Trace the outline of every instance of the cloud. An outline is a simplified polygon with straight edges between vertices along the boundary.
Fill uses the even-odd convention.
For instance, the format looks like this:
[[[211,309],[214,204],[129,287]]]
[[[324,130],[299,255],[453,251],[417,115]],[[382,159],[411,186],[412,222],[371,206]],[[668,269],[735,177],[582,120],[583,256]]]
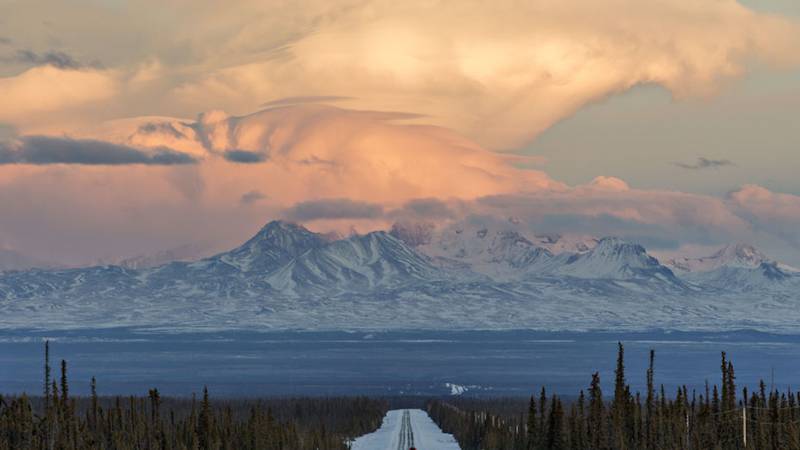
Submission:
[[[439,127],[405,124],[392,113],[354,110],[322,105],[304,104],[273,108],[244,116],[231,116],[219,111],[204,115],[186,127],[192,130],[192,137],[177,141],[166,135],[171,148],[186,149],[192,146],[186,142],[202,143],[206,152],[237,162],[261,162],[261,164],[242,164],[239,170],[231,171],[229,167],[215,166],[215,175],[239,187],[237,195],[257,187],[273,199],[281,199],[289,205],[317,197],[322,193],[335,197],[347,198],[396,207],[409,200],[421,198],[474,198],[488,194],[507,193],[523,190],[558,188],[563,186],[539,170],[514,168],[505,156],[491,152],[448,130]],[[138,142],[138,133],[121,132],[116,133]],[[148,140],[149,145],[156,145],[158,141]]]
[[[11,123],[26,132],[28,127],[54,120],[59,121],[83,120],[76,111],[112,98],[118,94],[120,89],[119,81],[113,72],[93,69],[80,70],[62,69],[48,64],[31,68],[15,76],[0,77],[0,95],[3,99],[0,109],[0,121]],[[108,108],[109,104],[103,104],[102,108]]]
[[[192,156],[163,147],[158,148],[147,151],[126,146],[102,141],[87,139],[75,139],[45,136],[23,136],[17,140],[0,143],[0,164],[30,164],[37,165],[60,164],[99,165],[123,165],[132,164],[155,165],[174,165],[193,164],[198,161]]]
[[[396,219],[431,220],[439,220],[453,218],[457,214],[453,207],[443,200],[432,198],[424,198],[420,199],[414,199],[407,202],[400,208],[391,212],[389,216]]]
[[[486,2],[470,0],[438,2],[434,8],[422,0],[401,3],[373,0],[336,7],[312,2],[305,4],[313,25],[295,32],[291,41],[253,58],[239,53],[262,35],[249,28],[227,40],[230,51],[247,61],[223,66],[179,85],[173,92],[179,101],[212,97],[229,109],[255,98],[321,96],[347,97],[346,105],[362,109],[405,111],[421,114],[419,121],[452,128],[492,149],[514,148],[528,142],[544,130],[585,105],[642,84],[657,84],[671,91],[676,98],[713,95],[729,80],[743,75],[753,60],[779,65],[800,64],[796,48],[800,40],[800,27],[796,22],[771,15],[757,13],[732,0],[719,1],[667,0],[654,5],[632,0],[593,2],[582,0],[523,3],[512,1]]]
[[[589,235],[601,237],[606,236],[618,236],[634,242],[640,243],[651,249],[673,249],[678,248],[681,242],[693,242],[697,240],[707,241],[707,236],[685,235],[680,236],[671,229],[660,225],[623,219],[607,214],[592,216],[577,214],[553,214],[542,216],[539,221],[529,224],[533,230],[542,233]]]
[[[261,153],[243,150],[228,150],[224,152],[224,158],[231,162],[247,164],[252,164],[259,163],[263,162],[267,160],[267,155]]]
[[[790,242],[796,247],[800,249],[800,196],[790,194],[773,192],[766,188],[756,185],[746,185],[728,194],[728,200],[732,208],[737,214],[750,222],[755,229],[778,235]]]
[[[166,174],[166,179],[173,188],[184,196],[188,201],[198,201],[205,191],[207,184],[196,164],[188,164],[186,165],[176,165]]]
[[[34,161],[40,164],[0,165],[0,203],[12,216],[0,216],[0,227],[16,248],[41,245],[24,237],[36,232],[67,236],[85,244],[78,249],[59,246],[58,260],[70,254],[91,255],[118,249],[139,253],[144,240],[151,246],[167,237],[185,239],[178,228],[192,228],[192,241],[235,243],[271,218],[281,217],[309,223],[315,230],[347,232],[352,227],[362,232],[390,228],[393,222],[446,224],[472,217],[507,222],[510,216],[534,231],[619,235],[661,248],[673,248],[678,244],[716,245],[732,241],[766,241],[776,247],[800,243],[800,202],[796,196],[772,192],[760,186],[746,186],[724,197],[661,190],[645,190],[632,187],[617,177],[599,176],[584,185],[568,186],[533,168],[517,166],[515,158],[493,153],[447,129],[406,123],[389,114],[310,104],[277,107],[240,117],[219,113],[203,115],[197,121],[150,117],[111,122],[104,132],[118,141],[32,136],[14,137],[1,148],[0,156],[8,162]],[[134,161],[153,157],[159,146],[165,146],[198,163],[188,166],[147,167]],[[263,163],[232,166],[224,156],[231,148],[267,156]],[[157,223],[136,224],[130,214],[158,217]],[[47,164],[67,161],[84,164],[76,169]],[[124,246],[111,239],[120,232],[131,236]],[[91,166],[95,164],[134,164],[119,168]],[[89,232],[105,237],[89,239]],[[119,230],[105,235],[100,230]]]
[[[517,148],[584,106],[643,84],[661,85],[678,98],[710,96],[757,64],[784,67],[799,63],[800,28],[796,20],[757,12],[735,1],[663,0],[654,5],[635,0],[586,1],[572,0],[531,2],[463,0],[394,2],[387,0],[274,0],[266,2],[234,0],[230,9],[204,0],[187,9],[183,3],[143,0],[145,6],[122,5],[102,9],[93,2],[69,5],[53,0],[0,5],[0,16],[16,17],[5,33],[22,36],[38,32],[42,8],[71,21],[69,47],[78,53],[96,55],[112,68],[102,72],[86,66],[82,72],[103,76],[104,80],[85,78],[60,90],[66,79],[55,81],[38,72],[0,79],[0,93],[14,103],[0,105],[0,121],[13,116],[13,123],[26,133],[44,120],[32,111],[44,109],[30,92],[41,92],[53,114],[46,122],[63,121],[72,126],[76,99],[84,99],[84,118],[112,118],[143,114],[190,116],[210,105],[231,111],[256,110],[267,99],[278,99],[269,106],[333,101],[352,109],[407,112],[419,115],[413,122],[448,127],[490,149]],[[170,20],[169,28],[153,21],[146,12],[157,6]],[[89,100],[91,95],[114,99],[114,106]],[[44,62],[48,56],[34,53],[30,59]],[[71,102],[56,101],[72,91]],[[31,109],[31,114],[12,114],[22,108]],[[120,31],[111,35],[105,32],[109,27]],[[41,43],[23,42],[30,49]],[[107,39],[98,45],[98,34]],[[28,87],[36,77],[36,89]]]
[[[258,190],[252,190],[243,194],[240,198],[240,203],[243,205],[250,205],[258,202],[268,197]]]
[[[327,219],[355,223],[361,231],[407,217],[448,222],[471,214],[504,219],[513,214],[538,227],[619,230],[642,238],[715,242],[763,233],[795,240],[794,198],[749,185],[725,198],[633,188],[619,178],[602,176],[585,185],[569,186],[514,158],[489,151],[517,147],[584,106],[643,84],[662,86],[679,99],[710,96],[757,64],[785,67],[798,63],[799,26],[794,20],[756,12],[732,0],[706,1],[570,0],[537,2],[460,0],[395,2],[387,0],[274,0],[267,2],[237,0],[227,9],[212,1],[140,3],[101,8],[94,2],[36,1],[0,5],[0,17],[15,17],[4,30],[21,48],[42,48],[26,36],[41,34],[41,10],[47,10],[70,26],[68,48],[77,55],[94,55],[108,66],[103,69],[66,54],[31,53],[21,56],[34,66],[17,73],[6,70],[0,78],[0,122],[10,124],[0,148],[0,164],[0,228],[20,249],[28,245],[86,258],[108,251],[121,252],[167,240],[186,239],[217,242],[238,240],[267,219],[289,211],[322,227]],[[266,111],[235,117],[216,110],[188,120],[210,106],[236,112],[257,110],[269,98]],[[168,28],[150,16],[155,6],[170,20]],[[142,215],[153,218],[145,224],[134,220]],[[56,163],[80,164],[65,169]]]
[[[0,145],[4,141],[10,140],[13,138],[17,137],[17,132],[16,128],[12,125],[4,123],[0,123]]]
[[[288,97],[270,101],[262,104],[261,107],[266,108],[281,106],[293,105],[311,103],[321,103],[334,102],[353,99],[349,97],[335,96],[298,96],[294,97]]]
[[[156,122],[148,122],[139,126],[137,132],[144,135],[159,134],[167,134],[177,139],[182,139],[187,137],[184,133],[178,130],[174,124],[167,122],[158,123]]]
[[[49,51],[42,53],[37,53],[30,50],[18,50],[16,54],[16,61],[26,64],[31,64],[36,66],[47,65],[63,70],[75,70],[87,67],[92,67],[96,69],[103,68],[98,62],[87,64],[83,64],[70,55],[60,51]]]
[[[560,192],[544,191],[536,193],[489,196],[477,200],[479,210],[491,215],[518,217],[529,223],[538,223],[548,216],[580,216],[586,218],[593,218],[605,216],[649,226],[658,226],[676,233],[685,233],[696,238],[710,239],[716,234],[715,240],[749,232],[749,224],[730,209],[724,200],[717,197],[671,191],[630,189],[625,191],[599,189],[589,184],[574,187]]]
[[[596,176],[587,187],[596,190],[618,192],[624,192],[630,190],[629,185],[623,180],[615,177],[601,176]]]
[[[378,204],[354,201],[349,199],[341,198],[336,199],[326,199],[308,201],[299,203],[287,210],[286,215],[288,219],[299,221],[311,221],[323,219],[373,219],[382,217],[383,213],[383,207]]]
[[[736,166],[732,161],[725,159],[713,160],[715,159],[708,159],[704,157],[698,157],[697,162],[693,164],[678,162],[672,163],[676,166],[685,169],[694,170],[711,169],[715,169],[723,167],[732,166]]]
[[[0,45],[9,45],[13,43],[13,41],[9,38],[1,36],[0,37]]]

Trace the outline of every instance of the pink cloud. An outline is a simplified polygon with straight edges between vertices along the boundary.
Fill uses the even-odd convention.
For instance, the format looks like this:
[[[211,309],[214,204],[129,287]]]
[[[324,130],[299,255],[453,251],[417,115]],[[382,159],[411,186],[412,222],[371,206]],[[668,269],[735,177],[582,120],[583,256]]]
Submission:
[[[42,122],[54,116],[61,118],[67,114],[74,113],[82,108],[110,99],[116,95],[119,89],[118,82],[113,73],[105,70],[60,68],[49,65],[44,65],[29,69],[19,75],[0,78],[0,96],[3,100],[0,104],[0,121],[28,125],[43,126]]]
[[[732,209],[751,222],[755,228],[779,235],[793,241],[795,246],[800,246],[800,196],[790,194],[773,192],[761,186],[755,185],[746,185],[741,188],[729,194],[728,199]]]
[[[320,231],[337,231],[385,229],[398,220],[450,222],[477,215],[502,220],[515,216],[536,231],[561,227],[582,233],[624,234],[700,244],[753,239],[766,232],[778,239],[799,239],[792,230],[800,229],[800,200],[794,195],[774,193],[760,186],[746,186],[724,198],[673,191],[636,189],[617,177],[599,176],[585,185],[568,186],[535,169],[516,166],[518,159],[489,151],[448,129],[407,123],[404,115],[305,104],[278,107],[238,118],[219,112],[201,115],[198,121],[149,117],[103,124],[97,133],[118,144],[156,147],[165,144],[199,161],[190,167],[122,167],[118,168],[61,166],[41,168],[22,165],[0,167],[1,238],[18,248],[35,248],[38,255],[53,250],[61,257],[85,260],[111,254],[140,254],[144,248],[172,247],[189,242],[216,243],[218,247],[236,243],[268,220],[280,217],[301,218]],[[233,151],[263,156],[248,163],[232,163],[225,156]],[[242,202],[256,193],[258,201]]]

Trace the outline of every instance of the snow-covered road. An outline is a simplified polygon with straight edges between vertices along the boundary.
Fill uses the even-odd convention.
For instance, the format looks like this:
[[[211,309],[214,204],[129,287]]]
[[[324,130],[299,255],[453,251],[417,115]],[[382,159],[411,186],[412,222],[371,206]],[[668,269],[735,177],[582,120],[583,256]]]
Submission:
[[[374,432],[360,437],[353,441],[352,450],[407,450],[412,447],[418,450],[461,450],[452,435],[443,433],[439,427],[432,421],[425,411],[419,410],[394,410],[388,412],[384,419],[381,428]]]

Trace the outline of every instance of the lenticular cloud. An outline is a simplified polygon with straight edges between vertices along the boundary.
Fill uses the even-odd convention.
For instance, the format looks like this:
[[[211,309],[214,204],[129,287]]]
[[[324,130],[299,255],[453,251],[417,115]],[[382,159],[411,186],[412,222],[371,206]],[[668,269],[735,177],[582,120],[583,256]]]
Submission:
[[[347,105],[361,108],[415,112],[425,116],[419,120],[451,128],[492,149],[514,148],[529,141],[557,121],[572,114],[583,105],[641,84],[658,84],[670,90],[676,97],[707,96],[717,91],[722,81],[743,74],[749,61],[758,60],[773,64],[800,63],[795,47],[800,41],[800,26],[787,20],[751,11],[735,1],[670,0],[655,3],[626,0],[599,2],[568,0],[539,2],[483,1],[436,2],[436,8],[423,1],[400,2],[370,1],[336,12],[280,50],[280,56],[227,66],[179,87],[174,93],[184,100],[209,95],[240,104],[250,98],[272,98],[315,95],[339,96]]]

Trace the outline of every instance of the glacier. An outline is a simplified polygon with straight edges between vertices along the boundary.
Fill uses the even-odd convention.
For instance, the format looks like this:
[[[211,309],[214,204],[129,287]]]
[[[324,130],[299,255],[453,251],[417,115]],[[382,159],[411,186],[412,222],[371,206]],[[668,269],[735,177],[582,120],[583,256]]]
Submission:
[[[363,330],[522,329],[560,331],[603,330],[757,330],[790,334],[800,330],[800,273],[747,247],[730,247],[701,260],[684,259],[661,262],[640,245],[614,237],[566,239],[559,236],[527,236],[512,229],[459,226],[442,229],[401,227],[343,238],[315,233],[297,224],[273,220],[242,245],[227,252],[196,261],[174,261],[154,267],[137,268],[111,265],[71,269],[36,269],[0,272],[0,329],[68,329],[85,328],[138,327],[172,331],[205,330]]]

